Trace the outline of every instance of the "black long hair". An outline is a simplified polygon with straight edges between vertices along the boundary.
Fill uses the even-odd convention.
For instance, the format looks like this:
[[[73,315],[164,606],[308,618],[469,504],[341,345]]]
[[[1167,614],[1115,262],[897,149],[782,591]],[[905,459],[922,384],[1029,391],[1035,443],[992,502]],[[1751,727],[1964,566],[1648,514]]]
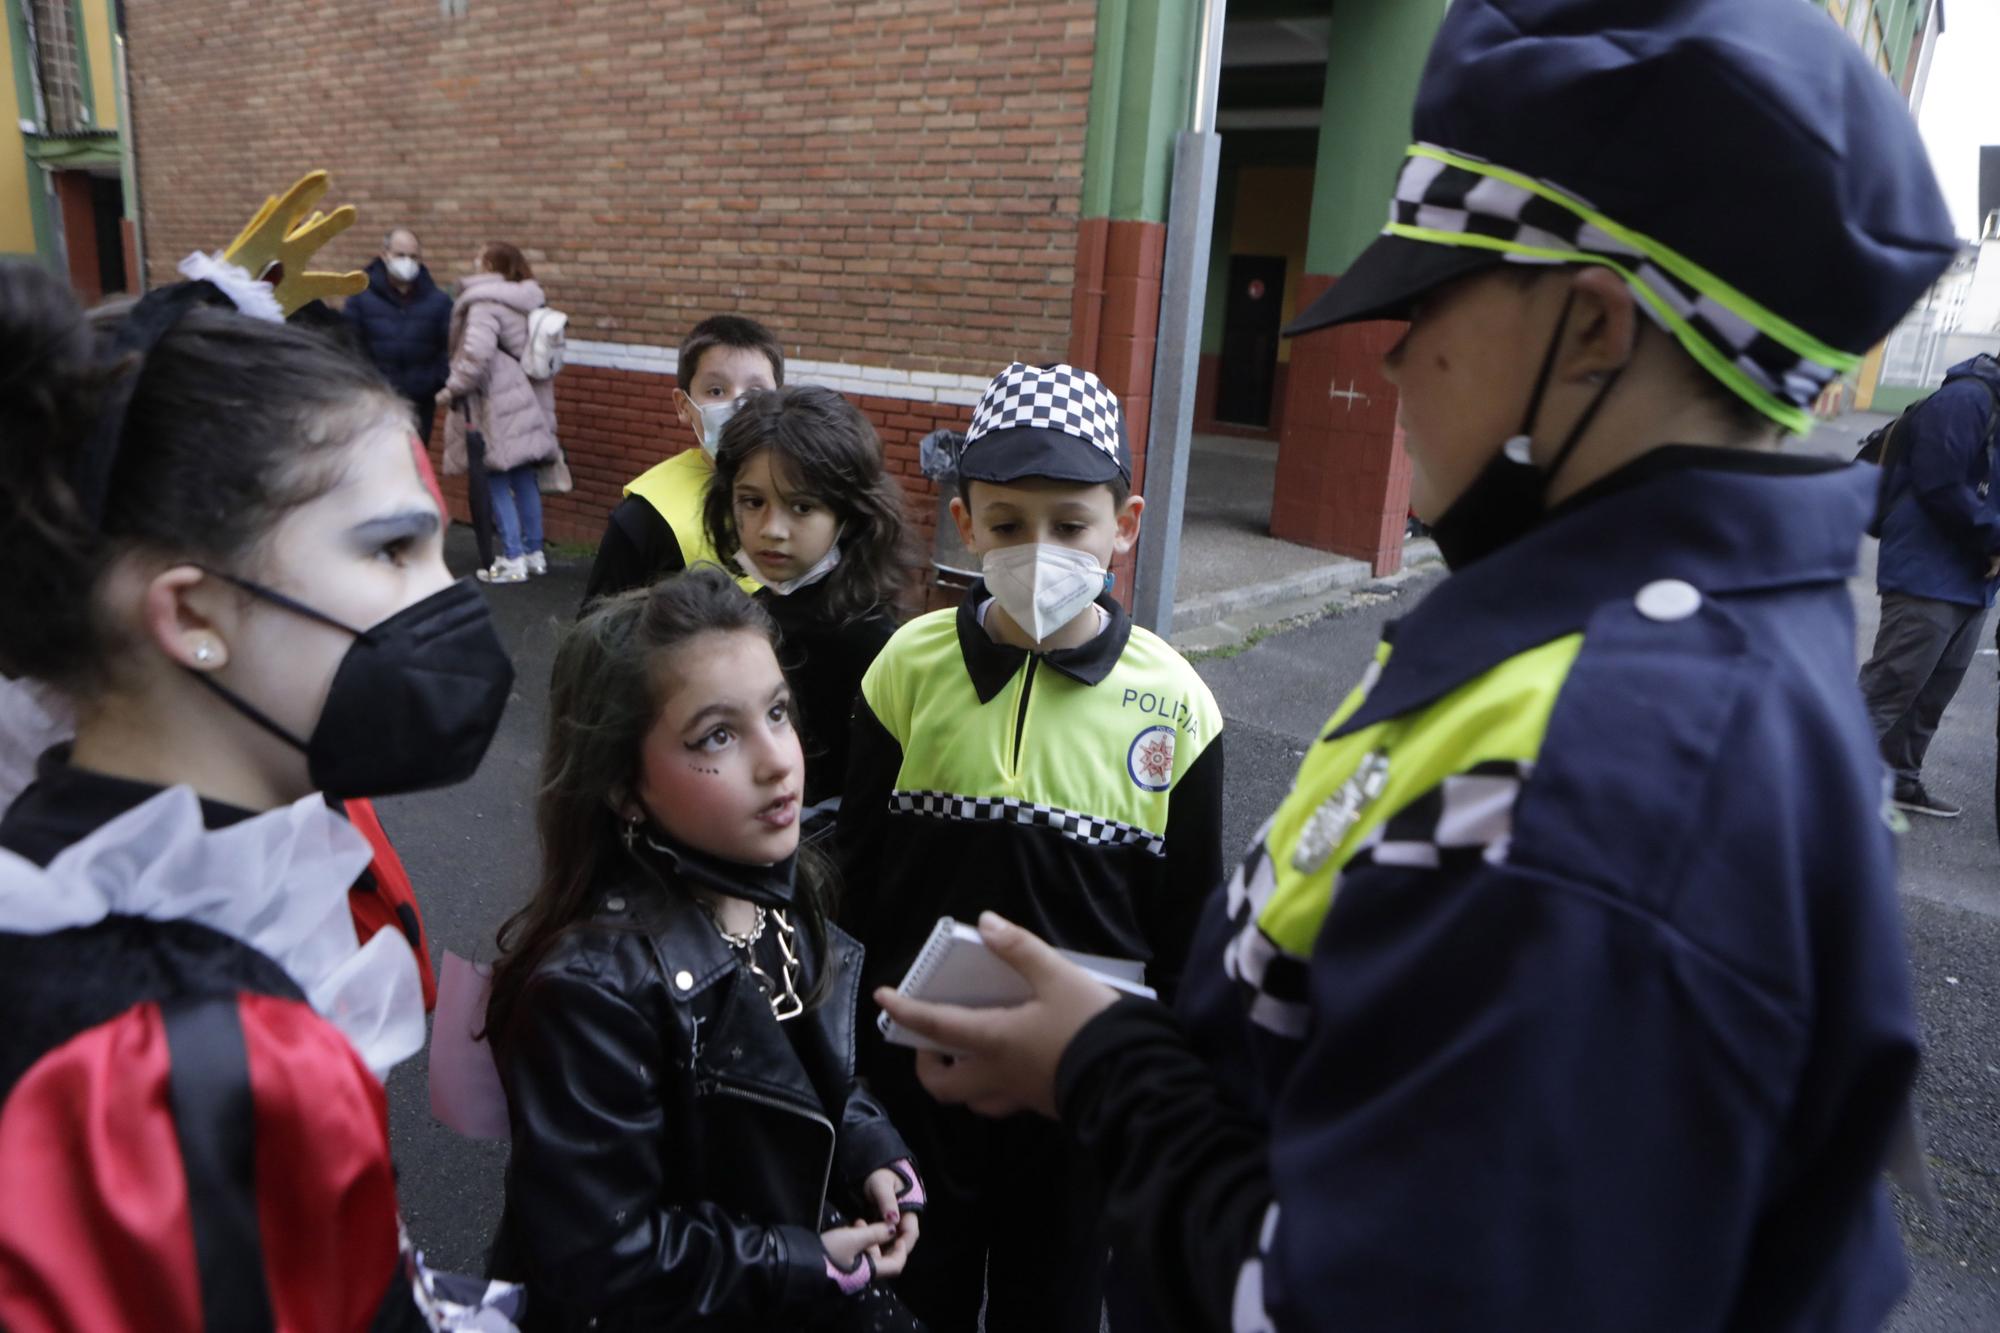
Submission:
[[[601,599],[564,635],[555,655],[537,815],[541,849],[540,877],[530,901],[500,926],[486,1030],[503,1034],[535,968],[565,931],[582,918],[605,877],[637,863],[625,849],[617,806],[638,785],[642,747],[664,704],[662,660],[703,632],[752,632],[775,644],[775,630],[766,612],[715,565],[704,563],[657,584]],[[829,976],[826,927],[834,881],[832,867],[817,850],[800,846],[794,908],[820,962],[804,1000],[809,1008],[824,997]]]
[[[0,588],[0,668],[51,683],[72,696],[90,694],[109,679],[122,649],[96,603],[98,586],[115,563],[135,550],[230,571],[252,561],[268,532],[287,512],[322,495],[338,481],[343,446],[385,419],[407,421],[408,409],[372,368],[317,332],[202,306],[184,314],[142,360],[105,354],[131,303],[108,305],[86,316],[67,287],[33,262],[0,261],[0,550],[7,554],[8,576]],[[98,519],[88,513],[77,483],[79,457],[112,390],[131,379],[131,395]]]
[[[726,562],[741,548],[734,518],[734,485],[746,464],[766,449],[801,491],[816,497],[832,509],[841,524],[841,562],[827,577],[823,605],[834,620],[857,619],[879,609],[892,611],[908,583],[913,564],[902,488],[884,468],[881,442],[865,416],[839,392],[821,386],[803,385],[749,394],[723,429],[716,457],[716,474],[705,495],[704,522],[713,547]]]

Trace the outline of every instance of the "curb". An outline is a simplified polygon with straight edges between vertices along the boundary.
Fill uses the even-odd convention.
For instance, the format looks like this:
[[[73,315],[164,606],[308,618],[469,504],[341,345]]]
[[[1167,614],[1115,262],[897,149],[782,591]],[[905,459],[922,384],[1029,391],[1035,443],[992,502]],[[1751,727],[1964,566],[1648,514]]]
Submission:
[[[1364,586],[1393,585],[1440,559],[1434,542],[1426,538],[1405,543],[1400,571],[1377,580],[1367,562],[1334,556],[1325,566],[1276,579],[1190,598],[1175,605],[1171,644],[1183,652],[1211,653],[1240,645],[1257,632],[1285,622],[1321,614],[1342,594]]]

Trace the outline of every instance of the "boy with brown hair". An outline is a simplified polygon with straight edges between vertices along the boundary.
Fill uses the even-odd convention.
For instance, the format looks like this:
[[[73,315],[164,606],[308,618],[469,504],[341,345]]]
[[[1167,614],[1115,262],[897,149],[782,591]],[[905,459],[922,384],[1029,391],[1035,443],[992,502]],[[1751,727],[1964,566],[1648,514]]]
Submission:
[[[702,511],[724,425],[746,393],[778,388],[784,384],[784,352],[776,337],[763,324],[742,315],[715,315],[698,323],[679,347],[673,405],[681,424],[694,432],[699,448],[681,451],[659,463],[625,485],[622,502],[613,509],[588,579],[584,602],[650,583],[704,561],[718,560],[705,534]]]

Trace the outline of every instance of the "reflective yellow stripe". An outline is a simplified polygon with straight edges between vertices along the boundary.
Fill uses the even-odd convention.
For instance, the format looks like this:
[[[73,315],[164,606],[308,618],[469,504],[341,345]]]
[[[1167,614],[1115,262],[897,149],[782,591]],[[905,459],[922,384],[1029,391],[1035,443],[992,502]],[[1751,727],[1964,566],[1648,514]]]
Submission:
[[[1308,957],[1332,903],[1340,870],[1375,829],[1449,777],[1488,761],[1532,762],[1540,751],[1555,701],[1582,645],[1582,635],[1569,635],[1513,657],[1423,709],[1314,745],[1302,762],[1293,787],[1274,818],[1266,837],[1276,885],[1258,913],[1258,926],[1281,950],[1298,957]],[[1386,787],[1367,807],[1324,863],[1307,872],[1292,863],[1306,821],[1345,785],[1367,756],[1384,752],[1389,764]],[[1334,716],[1329,732],[1360,708],[1366,690],[1357,689]]]
[[[1121,658],[1099,684],[1087,687],[1041,662],[1029,682],[1026,666],[984,705],[980,702],[958,643],[956,610],[922,616],[901,629],[865,674],[861,692],[871,711],[904,751],[895,787],[904,792],[939,792],[974,798],[1009,798],[1119,822],[1160,836],[1165,832],[1172,790],[1223,726],[1214,698],[1193,668],[1159,637],[1135,626]]]
[[[1429,243],[1490,250],[1566,263],[1587,263],[1606,267],[1620,274],[1634,294],[1646,302],[1674,332],[1677,341],[1695,360],[1742,398],[1794,434],[1808,434],[1816,424],[1809,410],[1783,401],[1749,377],[1719,349],[1697,334],[1684,318],[1629,268],[1604,255],[1534,246],[1475,233],[1457,233],[1393,222],[1384,226],[1384,234]]]
[[[712,462],[701,449],[688,449],[661,462],[623,487],[624,496],[640,496],[657,511],[673,532],[685,566],[690,567],[703,561],[720,564],[719,556],[708,541],[703,513],[708,488],[715,474]],[[748,592],[754,593],[759,586],[755,581],[739,574],[736,581]]]

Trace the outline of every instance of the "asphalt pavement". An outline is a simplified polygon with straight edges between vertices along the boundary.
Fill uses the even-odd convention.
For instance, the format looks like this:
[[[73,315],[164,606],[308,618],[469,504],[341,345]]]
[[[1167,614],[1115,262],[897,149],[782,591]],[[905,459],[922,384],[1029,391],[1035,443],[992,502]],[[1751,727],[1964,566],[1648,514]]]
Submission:
[[[1935,790],[1966,803],[1965,818],[1916,822],[1904,841],[1902,891],[1928,1049],[1918,1096],[1943,1205],[1935,1217],[1902,1207],[1913,1267],[1912,1292],[1890,1327],[1900,1330],[2000,1329],[2000,878],[1991,797],[1995,760],[1996,658],[1980,657],[1938,735],[1925,776]],[[588,561],[557,556],[548,575],[525,586],[488,589],[503,636],[514,652],[518,679],[502,730],[476,778],[457,789],[382,802],[382,815],[413,877],[435,948],[486,960],[495,955],[494,931],[529,893],[537,871],[533,808],[550,661],[558,632],[574,616]],[[1228,779],[1225,807],[1229,847],[1242,847],[1288,788],[1299,759],[1374,652],[1384,622],[1405,612],[1443,575],[1433,567],[1348,593],[1315,620],[1271,634],[1243,651],[1198,662],[1227,717]],[[476,1272],[497,1221],[506,1153],[503,1145],[469,1143],[433,1121],[428,1112],[422,1056],[390,1078],[391,1126],[409,1230],[435,1264]],[[1844,451],[1867,419],[1850,419],[1845,429],[1814,437],[1814,447]],[[1858,580],[1859,645],[1872,635],[1873,587]],[[457,529],[450,544],[454,569],[474,564],[466,531]]]

